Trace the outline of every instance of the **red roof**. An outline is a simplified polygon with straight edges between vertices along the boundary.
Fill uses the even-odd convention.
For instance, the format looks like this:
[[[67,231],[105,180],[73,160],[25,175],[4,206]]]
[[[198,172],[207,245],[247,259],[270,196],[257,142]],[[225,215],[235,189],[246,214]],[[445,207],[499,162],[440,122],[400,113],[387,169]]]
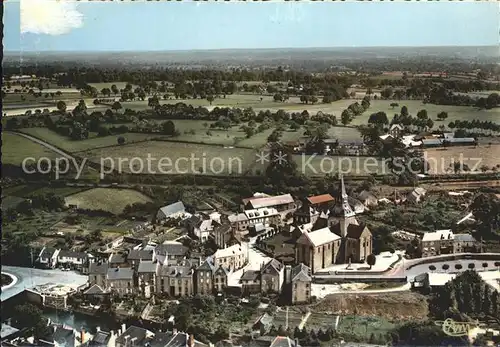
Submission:
[[[335,200],[330,194],[322,194],[324,195],[312,196],[307,198],[308,202],[313,205],[322,203],[331,202]]]

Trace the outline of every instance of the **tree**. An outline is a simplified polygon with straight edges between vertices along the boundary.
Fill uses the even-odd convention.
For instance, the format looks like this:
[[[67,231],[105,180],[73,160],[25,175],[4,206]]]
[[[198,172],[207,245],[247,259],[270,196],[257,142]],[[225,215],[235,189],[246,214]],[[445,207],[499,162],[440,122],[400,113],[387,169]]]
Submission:
[[[125,142],[126,141],[124,137],[123,136],[119,136],[117,139],[117,143],[120,145],[123,145]]]
[[[111,86],[111,92],[115,95],[119,94],[119,90],[115,84],[114,84],[112,85]]]
[[[28,328],[29,331],[34,334],[35,338],[41,338],[46,336],[50,333],[50,329],[47,324],[47,320],[43,316],[42,310],[31,304],[27,303],[20,305],[16,306],[13,311],[12,318],[19,326]]]
[[[176,131],[175,124],[170,120],[167,121],[162,123],[162,130],[163,134],[172,136],[173,135],[174,135]]]
[[[374,254],[369,254],[371,255],[368,255],[367,259],[367,263],[370,267],[370,270],[374,264],[375,266],[376,261],[376,258]]]
[[[405,117],[409,115],[407,106],[402,106],[401,110],[400,112],[401,116]]]
[[[345,126],[349,124],[352,120],[352,115],[349,110],[348,111],[347,109],[343,111],[341,115],[341,123]]]
[[[208,100],[211,106],[212,104],[212,103],[214,100],[214,96],[211,94],[209,94],[206,99],[207,99],[207,102]]]
[[[114,113],[118,112],[118,110],[122,109],[122,106],[120,102],[117,101],[113,103],[111,108],[116,112]]]
[[[481,235],[487,236],[496,231],[500,228],[500,200],[494,194],[482,193],[475,198],[472,203],[470,207],[471,211],[476,219],[479,223],[479,227],[478,230]]]
[[[66,110],[67,106],[65,102],[63,101],[58,101],[56,105],[57,109],[62,113],[64,113]]]
[[[394,109],[396,107],[400,106],[398,105],[400,104],[394,102],[389,105],[393,108],[391,109]]]
[[[441,121],[443,121],[448,118],[448,113],[443,111],[439,113],[438,112],[437,118]]]

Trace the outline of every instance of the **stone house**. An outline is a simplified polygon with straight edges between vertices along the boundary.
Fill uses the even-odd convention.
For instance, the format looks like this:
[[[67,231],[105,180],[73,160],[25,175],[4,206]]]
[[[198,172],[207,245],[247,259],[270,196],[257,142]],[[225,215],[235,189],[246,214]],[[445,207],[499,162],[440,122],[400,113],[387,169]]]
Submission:
[[[248,270],[243,272],[243,274],[240,279],[240,283],[242,287],[242,294],[245,295],[258,294],[261,290],[261,278],[260,280],[261,275],[260,270]]]
[[[130,265],[127,261],[127,257],[125,253],[111,253],[108,259],[108,263],[110,268],[127,267]]]
[[[185,259],[188,252],[188,248],[181,243],[176,241],[168,241],[156,246],[153,252],[153,261],[156,261],[161,264],[176,264],[181,261]]]
[[[138,287],[141,294],[147,298],[151,297],[151,294],[156,292],[156,274],[159,264],[149,260],[143,260],[138,263],[137,272]]]
[[[248,259],[248,247],[246,243],[236,244],[232,246],[223,249],[219,249],[213,254],[214,265],[218,267],[222,266],[231,271],[235,271],[243,267],[247,263]]]
[[[449,229],[444,230],[438,230],[434,232],[428,232],[424,234],[420,243],[422,257],[427,257],[439,255],[444,254],[452,254],[454,251],[454,233]]]
[[[202,295],[208,295],[213,293],[214,287],[214,276],[216,268],[211,258],[207,258],[200,266],[196,268],[195,273],[195,293]]]
[[[262,294],[271,293],[281,293],[284,280],[284,265],[276,259],[271,259],[270,261],[262,266],[260,272],[260,282],[261,287],[260,291]]]
[[[89,265],[89,283],[92,284],[96,284],[102,288],[106,287],[106,278],[109,267],[109,265],[110,264],[99,261],[97,262],[91,262]]]
[[[220,266],[215,270],[214,277],[214,291],[218,293],[222,293],[228,285],[228,277],[230,272],[225,267],[221,266]]]
[[[109,268],[107,272],[106,281],[106,288],[108,288],[120,296],[123,296],[129,294],[133,294],[134,290],[134,272],[132,268]]]
[[[153,250],[141,249],[130,249],[126,257],[128,264],[130,264],[132,268],[136,271],[138,270],[139,263],[142,261],[152,261],[153,259]]]
[[[303,264],[301,263],[291,269],[290,265],[287,269],[288,273],[286,274],[287,278],[287,283],[290,303],[294,304],[306,303],[310,302],[311,296],[311,286],[312,280],[311,273],[311,269]]]
[[[167,266],[165,265],[160,267],[157,276],[159,280],[157,278],[158,293],[163,293],[167,294],[171,297],[184,297],[194,295],[193,276],[194,271],[189,266],[179,265],[175,265]]]

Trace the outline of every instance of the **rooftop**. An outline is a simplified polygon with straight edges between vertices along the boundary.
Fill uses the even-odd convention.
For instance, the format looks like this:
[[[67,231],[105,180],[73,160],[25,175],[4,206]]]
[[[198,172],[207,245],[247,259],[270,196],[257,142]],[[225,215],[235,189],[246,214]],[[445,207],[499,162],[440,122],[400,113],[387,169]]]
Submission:
[[[331,242],[341,239],[339,238],[341,237],[331,231],[327,226],[326,228],[319,229],[308,233],[307,232],[302,234],[296,242],[304,241],[306,239],[315,247]]]
[[[157,263],[154,262],[149,260],[141,260],[139,263],[138,269],[138,273],[156,273]]]
[[[423,234],[422,240],[423,242],[432,241],[436,241],[444,239],[452,240],[454,239],[454,235],[450,228],[445,230],[438,230],[434,232],[428,232]]]
[[[281,205],[293,203],[295,201],[294,200],[290,194],[283,194],[285,195],[267,197],[255,198],[252,199],[248,201],[252,207],[252,208],[256,209],[261,208]]]
[[[132,268],[109,268],[107,272],[107,279],[110,280],[132,280],[134,272]]]
[[[164,215],[167,218],[175,214],[182,213],[186,212],[185,211],[185,207],[182,201],[179,201],[174,203],[160,208],[160,210]]]
[[[232,256],[237,255],[245,254],[246,250],[242,245],[236,244],[229,247],[223,249],[219,249],[213,254],[214,259],[228,257]]]
[[[248,210],[244,211],[245,216],[249,219],[261,218],[264,217],[278,215],[278,211],[274,208],[258,208],[260,209],[256,209]]]
[[[324,195],[312,196],[307,198],[308,202],[313,205],[316,204],[331,202],[333,202],[335,199],[329,194],[322,194]]]

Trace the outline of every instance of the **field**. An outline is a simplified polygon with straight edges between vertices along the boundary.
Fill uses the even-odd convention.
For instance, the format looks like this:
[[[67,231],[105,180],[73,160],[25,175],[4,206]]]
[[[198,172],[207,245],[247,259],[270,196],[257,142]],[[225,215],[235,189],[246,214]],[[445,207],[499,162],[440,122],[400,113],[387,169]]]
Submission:
[[[350,175],[386,174],[390,172],[384,162],[378,159],[371,157],[341,156],[335,156],[315,155],[311,156],[303,154],[301,155],[292,155],[297,165],[297,170],[301,173],[307,176],[324,176],[328,174],[333,175],[341,171]]]
[[[33,185],[19,185],[6,188],[3,189],[2,194],[23,198],[26,198],[33,195],[37,195],[50,193],[54,193],[55,195],[64,196],[75,194],[85,189],[86,188],[74,187],[56,187],[44,185]]]
[[[2,135],[2,163],[16,165],[21,165],[24,159],[30,157],[38,158],[45,157],[52,159],[56,158],[58,155],[54,152],[21,136],[11,133],[4,132]]]
[[[66,205],[75,205],[81,209],[101,210],[108,211],[115,214],[120,214],[127,205],[135,203],[143,203],[150,202],[151,199],[139,192],[133,190],[125,189],[96,188],[65,197]]]
[[[114,169],[123,172],[159,174],[203,173],[211,175],[224,174],[233,174],[238,175],[243,174],[253,166],[257,158],[254,150],[242,148],[226,148],[219,146],[200,145],[165,141],[148,141],[135,144],[91,150],[81,154],[94,162],[101,163],[101,157],[105,168],[113,164]],[[254,169],[259,169],[258,164]],[[150,163],[148,169],[148,157]]]
[[[468,165],[471,170],[475,169],[477,172],[484,165],[490,169],[500,164],[500,144],[492,144],[491,146],[487,145],[478,145],[477,147],[471,146],[449,147],[445,149],[440,148],[428,149],[424,152],[428,159],[431,174],[445,174],[449,169],[452,162],[462,162]]]
[[[330,138],[337,139],[344,141],[351,141],[356,142],[362,140],[360,132],[355,128],[351,127],[335,126],[331,126],[328,130],[328,135]],[[281,142],[292,142],[297,141],[304,136],[305,129],[302,127],[296,131],[286,131],[282,133]]]
[[[97,148],[117,145],[117,140],[118,136],[116,135],[101,137],[97,137],[95,136],[85,140],[74,141],[67,137],[58,134],[46,128],[26,128],[21,130],[22,132],[36,137],[66,151],[73,153]],[[132,143],[140,141],[145,141],[160,136],[156,135],[138,133],[130,133],[122,135],[126,140],[126,143]]]

